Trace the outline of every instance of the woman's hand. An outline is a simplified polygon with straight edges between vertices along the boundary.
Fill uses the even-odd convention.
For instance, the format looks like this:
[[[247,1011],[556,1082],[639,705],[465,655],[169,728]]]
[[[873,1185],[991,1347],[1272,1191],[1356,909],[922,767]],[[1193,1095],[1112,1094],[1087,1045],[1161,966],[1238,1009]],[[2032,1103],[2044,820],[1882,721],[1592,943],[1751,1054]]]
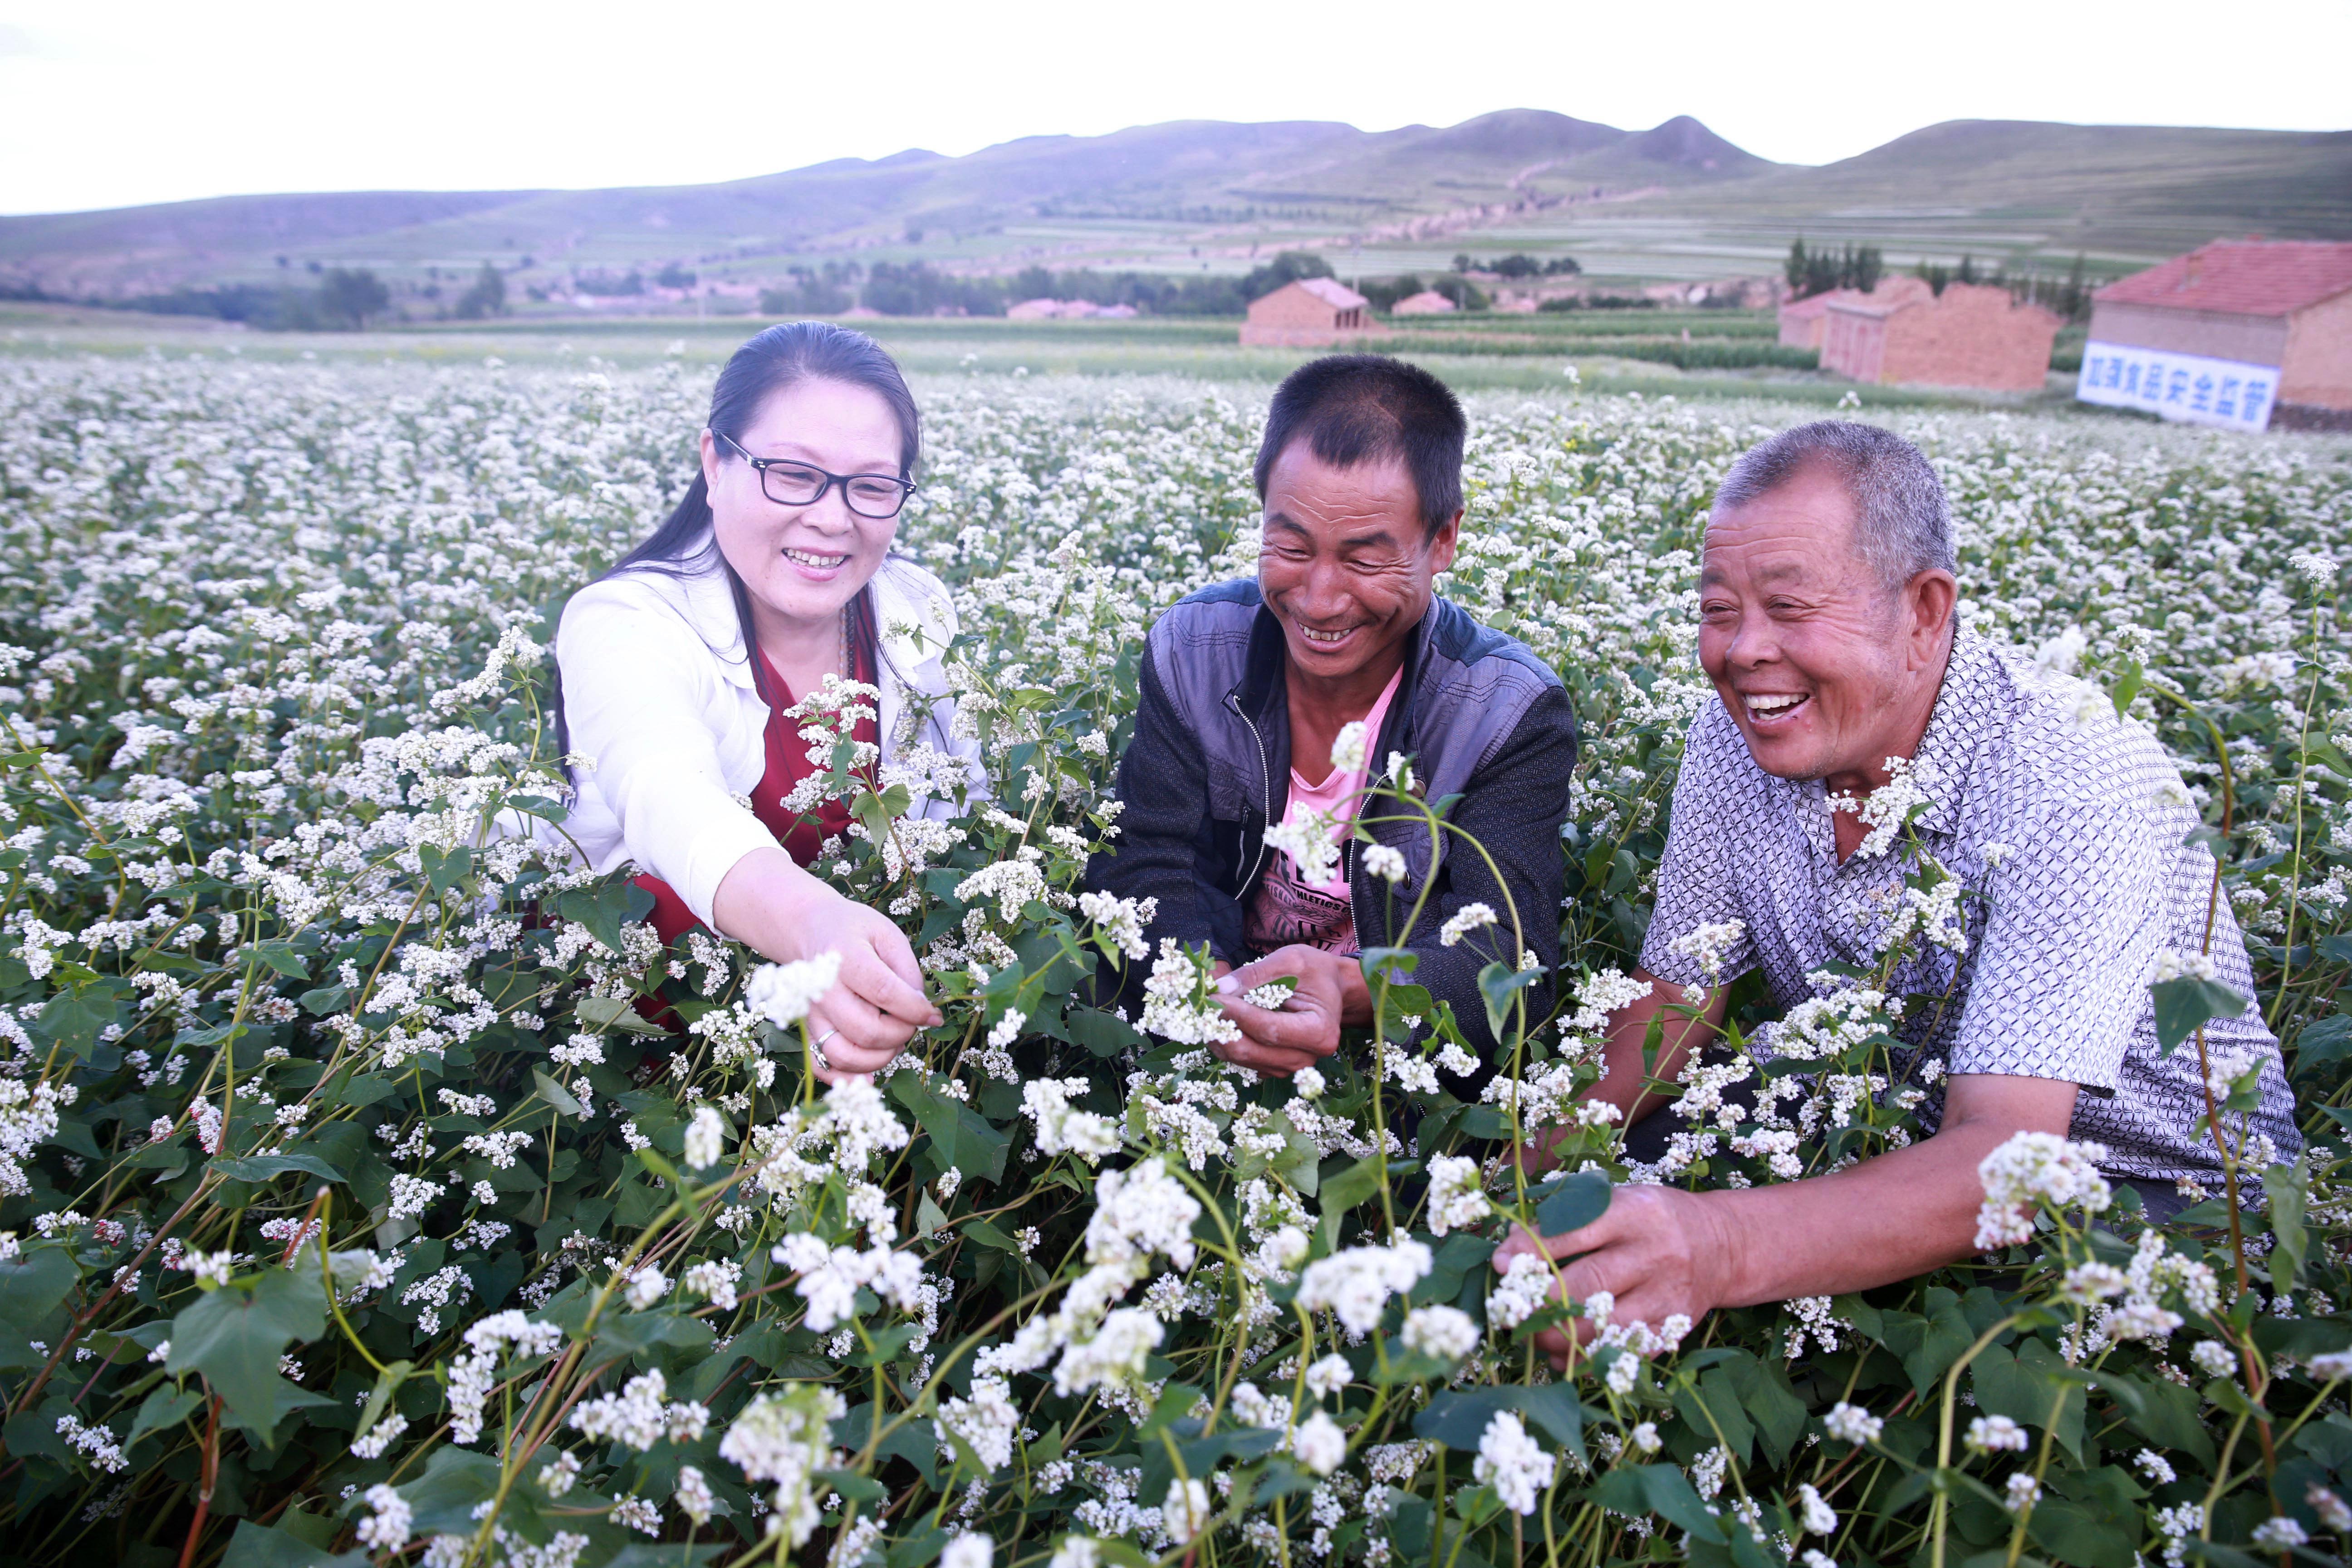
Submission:
[[[845,898],[800,868],[780,847],[746,854],[723,878],[713,901],[713,917],[722,933],[750,945],[774,963],[791,963],[837,951],[842,961],[837,983],[809,1012],[808,1036],[824,1060],[814,1070],[828,1084],[873,1073],[891,1062],[919,1030],[944,1022],[924,993],[920,970],[905,935],[882,913]]]

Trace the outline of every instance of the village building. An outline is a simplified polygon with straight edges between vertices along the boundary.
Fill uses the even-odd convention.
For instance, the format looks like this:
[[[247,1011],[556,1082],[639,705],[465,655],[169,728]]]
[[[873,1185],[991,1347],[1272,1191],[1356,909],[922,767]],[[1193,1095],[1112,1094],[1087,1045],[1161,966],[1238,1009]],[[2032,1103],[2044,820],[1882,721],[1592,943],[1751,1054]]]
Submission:
[[[1953,282],[1922,299],[1832,300],[1824,311],[1820,368],[1867,383],[1912,384],[2011,392],[2039,392],[2046,383],[2053,345],[2063,321],[2055,312],[2037,304],[2017,302],[2005,287]]]
[[[1330,278],[1297,279],[1251,302],[1239,339],[1244,346],[1296,347],[1331,347],[1345,338],[1375,335],[1383,330],[1370,322],[1367,298]]]
[[[1393,316],[1416,316],[1449,313],[1457,310],[1454,300],[1434,290],[1423,290],[1399,300],[1391,306],[1390,313]]]
[[[1883,277],[1871,291],[1843,287],[1781,302],[1778,309],[1779,342],[1785,346],[1819,350],[1822,347],[1827,312],[1832,304],[1863,302],[1887,305],[1933,299],[1933,290],[1927,282],[1914,276]]]
[[[2081,401],[2141,410],[2169,419],[2252,430],[2269,427],[2352,429],[2352,243],[2217,241],[2098,289],[2076,394]]]
[[[1049,298],[1040,298],[1018,302],[1008,307],[1006,316],[1012,320],[1087,319],[1131,319],[1139,313],[1133,305],[1117,303],[1106,306],[1082,300],[1065,300]]]

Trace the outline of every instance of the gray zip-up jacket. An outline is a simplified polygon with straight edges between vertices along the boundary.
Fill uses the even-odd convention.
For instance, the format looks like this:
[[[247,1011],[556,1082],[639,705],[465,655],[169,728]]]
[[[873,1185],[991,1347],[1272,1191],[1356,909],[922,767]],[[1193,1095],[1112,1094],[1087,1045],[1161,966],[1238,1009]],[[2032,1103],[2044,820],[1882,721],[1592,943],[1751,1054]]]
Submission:
[[[1410,637],[1400,689],[1369,752],[1376,773],[1392,751],[1411,756],[1419,786],[1433,804],[1455,796],[1445,817],[1482,844],[1502,874],[1500,885],[1478,852],[1452,834],[1433,847],[1427,828],[1391,803],[1367,801],[1361,815],[1372,839],[1402,852],[1408,872],[1396,885],[1360,871],[1356,842],[1344,848],[1358,939],[1363,947],[1407,946],[1420,956],[1411,979],[1451,1005],[1466,1037],[1482,1049],[1492,1047],[1475,975],[1494,955],[1511,960],[1509,910],[1515,905],[1528,945],[1548,972],[1557,965],[1559,904],[1564,879],[1561,837],[1577,746],[1573,712],[1560,679],[1525,647],[1439,597]],[[1136,730],[1118,769],[1120,838],[1088,865],[1088,884],[1118,896],[1158,900],[1149,940],[1209,944],[1215,955],[1237,965],[1255,956],[1244,941],[1245,913],[1274,856],[1263,835],[1287,812],[1291,757],[1283,631],[1250,579],[1204,588],[1171,606],[1153,626],[1144,649]],[[1442,924],[1473,901],[1494,908],[1499,924],[1450,948],[1439,942]],[[1120,997],[1137,1005],[1148,963],[1129,964]],[[1410,933],[1402,929],[1422,889],[1434,879],[1428,904]],[[1549,1009],[1549,988],[1539,983],[1528,995],[1534,1018]]]

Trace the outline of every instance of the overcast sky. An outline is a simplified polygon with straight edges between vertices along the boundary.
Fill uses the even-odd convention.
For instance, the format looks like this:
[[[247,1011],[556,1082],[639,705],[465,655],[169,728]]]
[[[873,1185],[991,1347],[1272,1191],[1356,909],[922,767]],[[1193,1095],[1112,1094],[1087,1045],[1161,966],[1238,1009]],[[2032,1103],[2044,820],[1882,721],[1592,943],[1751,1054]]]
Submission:
[[[2038,6],[1894,5],[1803,7],[1713,0],[1385,6],[1228,0],[991,5],[927,0],[606,6],[479,1],[322,5],[316,0],[0,0],[0,213],[74,210],[239,193],[377,188],[468,189],[702,183],[919,146],[954,155],[1026,134],[1097,132],[1175,119],[1343,121],[1369,130],[1453,123],[1497,108],[1535,106],[1637,130],[1685,112],[1761,156],[1792,163],[1832,162],[1942,119],[2001,118],[2332,130],[2352,127],[2352,0],[2241,0],[2231,5],[2051,0]]]

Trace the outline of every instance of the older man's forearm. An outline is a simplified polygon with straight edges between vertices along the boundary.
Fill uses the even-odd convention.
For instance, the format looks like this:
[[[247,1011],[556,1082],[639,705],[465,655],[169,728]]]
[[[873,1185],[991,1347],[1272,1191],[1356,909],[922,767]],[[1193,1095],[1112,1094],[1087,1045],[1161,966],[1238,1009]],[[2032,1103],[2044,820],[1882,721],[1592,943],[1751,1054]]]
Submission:
[[[1949,1080],[1945,1121],[1937,1134],[1908,1148],[1889,1152],[1839,1173],[1787,1184],[1706,1194],[1704,1198],[1726,1239],[1727,1267],[1716,1294],[1718,1305],[1738,1306],[1859,1290],[1910,1278],[1972,1256],[1983,1188],[1978,1167],[1988,1154],[2019,1131],[2067,1131],[2078,1089],[2073,1082],[1964,1074]]]
[[[1971,1256],[1981,1189],[1976,1166],[2008,1133],[1976,1125],[1954,1130],[1908,1148],[1880,1155],[1843,1172],[1784,1184],[1705,1194],[1725,1237],[1727,1258],[1718,1304],[1729,1307],[1857,1291],[1914,1277]]]

